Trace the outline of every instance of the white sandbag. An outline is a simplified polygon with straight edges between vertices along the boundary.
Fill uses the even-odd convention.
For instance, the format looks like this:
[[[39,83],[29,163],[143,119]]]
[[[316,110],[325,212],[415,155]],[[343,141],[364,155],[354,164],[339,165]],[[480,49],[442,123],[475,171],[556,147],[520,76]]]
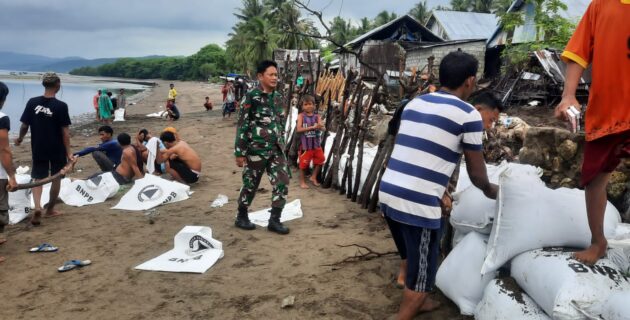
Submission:
[[[487,237],[476,232],[470,232],[464,238],[449,254],[439,267],[436,277],[436,286],[451,300],[459,307],[461,315],[473,315],[475,308],[482,298],[484,289],[495,277],[495,273],[490,273],[483,275],[479,274],[483,263],[486,251]]]
[[[506,170],[501,177],[498,195],[497,211],[489,240],[487,256],[481,273],[495,271],[518,254],[535,249],[554,246],[581,248],[587,248],[590,244],[591,234],[588,224],[584,194],[583,190],[562,188],[554,190],[538,183],[538,177],[527,175],[516,175],[510,170]],[[607,238],[614,237],[616,228],[621,219],[618,210],[609,202],[605,214],[604,232]]]
[[[188,199],[190,192],[190,187],[180,183],[166,180],[156,176],[147,174],[144,178],[135,181],[134,186],[122,197],[120,201],[113,209],[141,211],[150,209],[164,204],[181,201]]]
[[[286,204],[282,211],[280,221],[284,222],[304,217],[301,207],[301,202],[299,198]],[[249,218],[251,222],[259,226],[264,227],[268,227],[268,222],[270,215],[271,207],[266,209],[260,210],[250,213],[249,214]]]
[[[615,231],[615,235],[614,239],[617,240],[621,240],[630,239],[630,224],[626,223],[619,223]]]
[[[160,118],[164,116],[167,112],[165,111],[160,111],[153,113],[145,115],[148,117],[156,118]],[[162,108],[161,106],[160,108]]]
[[[607,252],[606,257],[617,266],[617,268],[625,274],[630,275],[630,245],[625,247],[621,247],[613,248],[608,249]]]
[[[630,320],[630,291],[625,291],[623,292],[618,292],[611,294],[609,298],[605,302],[603,307],[603,311],[601,317],[606,320]]]
[[[31,208],[31,189],[24,189],[8,193],[9,207],[9,224],[16,224],[20,222],[26,218],[30,214]],[[16,173],[15,177],[18,184],[24,184],[29,183],[31,179],[30,175],[26,174],[20,174]]]
[[[364,183],[367,178],[370,169],[378,150],[378,146],[371,146],[365,142],[364,147],[362,165],[359,186],[359,190],[358,194],[360,195]],[[338,171],[339,177],[339,182],[341,183],[344,172],[346,169],[346,165],[350,157],[349,152],[344,153],[340,159]],[[354,186],[356,174],[356,170],[358,163],[358,159],[359,149],[358,147],[354,150],[355,154],[352,164],[353,170],[351,178]],[[347,180],[344,187],[344,189],[347,188]]]
[[[125,121],[124,117],[125,111],[125,109],[121,108],[120,108],[114,111],[114,122],[118,122]]]
[[[529,174],[538,176],[542,176],[543,171],[542,169],[531,165],[515,163],[509,163],[504,160],[499,165],[486,164],[487,175],[492,183],[498,183],[499,176],[504,170],[510,169],[518,174]],[[465,162],[462,162],[460,166],[459,176],[455,192],[459,192],[464,190],[473,185],[467,171]]]
[[[212,231],[210,227],[192,226],[186,226],[176,234],[174,241],[174,249],[167,252],[134,268],[138,270],[176,272],[204,273],[218,261],[224,254],[221,242],[212,238]]]
[[[450,218],[450,223],[455,228],[467,232],[474,231],[486,234],[490,234],[496,210],[496,201],[485,196],[482,191],[476,187],[469,181],[464,181],[464,185],[470,184],[464,189],[459,189],[460,185],[458,181],[458,189],[461,190],[453,194],[453,209]],[[539,168],[529,165],[525,165],[513,163],[508,163],[504,161],[499,166],[487,165],[488,178],[491,183],[498,183],[500,174],[509,169],[515,175],[526,175],[539,177],[541,172]],[[539,185],[544,185],[544,182],[540,179],[531,179]],[[464,180],[468,179],[467,174]],[[461,169],[465,170],[465,166]]]
[[[474,315],[476,320],[546,320],[551,318],[545,314],[543,310],[520,288],[512,278],[504,278],[491,281],[484,290],[483,298],[476,308]]]
[[[573,253],[560,249],[538,249],[521,254],[511,261],[511,274],[517,282],[542,309],[554,319],[589,319],[589,315],[601,315],[603,304],[613,292],[630,290],[630,280],[622,274],[610,260],[601,258],[594,266],[587,266],[572,258]]]
[[[48,203],[50,199],[50,194],[51,184],[53,183],[48,183],[42,186],[42,193],[40,203],[42,207],[46,206]],[[68,178],[62,178],[61,181],[60,187],[60,191],[67,187],[71,182],[72,181]],[[31,209],[35,208],[35,204],[32,192],[31,194]]]
[[[453,231],[452,248],[456,247],[467,234],[471,232],[463,231],[454,228]],[[485,252],[484,255],[485,257]]]
[[[83,206],[101,203],[110,198],[116,195],[120,187],[110,171],[85,180],[76,180],[65,186],[61,189],[60,198],[68,205],[80,207]]]

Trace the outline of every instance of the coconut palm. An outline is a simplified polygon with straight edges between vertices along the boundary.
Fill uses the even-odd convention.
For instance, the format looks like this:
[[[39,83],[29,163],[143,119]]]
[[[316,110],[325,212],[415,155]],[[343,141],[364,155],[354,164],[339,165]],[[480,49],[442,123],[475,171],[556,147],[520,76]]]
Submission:
[[[420,22],[424,25],[428,19],[430,15],[430,11],[427,9],[427,5],[426,0],[424,0],[415,4],[413,8],[409,11],[409,14],[415,18]]]

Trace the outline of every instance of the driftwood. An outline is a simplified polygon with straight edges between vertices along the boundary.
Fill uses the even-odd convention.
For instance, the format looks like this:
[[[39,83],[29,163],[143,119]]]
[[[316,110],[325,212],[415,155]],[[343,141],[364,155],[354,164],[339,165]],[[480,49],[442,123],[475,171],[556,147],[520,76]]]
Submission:
[[[343,264],[356,262],[367,261],[386,256],[399,254],[397,251],[390,251],[381,253],[374,250],[368,247],[362,245],[354,244],[348,245],[336,245],[341,248],[356,247],[357,251],[354,256],[348,257],[340,261],[330,264],[320,265],[323,266],[327,266],[332,267],[339,266]]]
[[[344,188],[344,184],[342,180],[340,180],[339,173],[339,167],[341,158],[345,153],[348,148],[348,145],[351,139],[351,132],[346,122],[348,115],[346,112],[346,108],[342,105],[342,113],[343,117],[341,119],[339,132],[343,132],[343,137],[341,143],[336,151],[334,161],[333,159],[332,174],[333,177],[332,182],[333,186],[338,187],[343,190]],[[352,96],[354,101],[355,105],[363,84],[361,79],[357,85]],[[342,173],[342,177],[346,175],[345,169]],[[352,103],[352,99],[349,104],[350,106]]]
[[[354,158],[358,135],[359,124],[361,120],[361,115],[360,110],[362,110],[363,104],[363,92],[364,88],[363,87],[359,89],[358,94],[354,98],[354,110],[353,122],[350,128],[348,128],[349,144],[348,150],[349,156],[344,168],[342,179],[339,184],[340,188],[340,194],[347,193],[348,198],[352,189],[352,175],[353,171],[352,164]],[[345,186],[347,181],[347,187]]]
[[[387,163],[391,155],[394,145],[394,137],[388,135],[388,137],[382,151],[383,153],[383,160],[381,163],[380,167],[377,172],[377,176],[374,182],[375,185],[379,185],[386,167],[386,163]],[[379,189],[377,186],[372,192],[372,194],[369,200],[367,208],[369,213],[375,212],[378,202],[378,193]]]
[[[369,121],[369,117],[374,106],[377,100],[379,91],[382,82],[380,78],[375,87],[367,109],[359,130],[360,137],[358,143],[359,150],[358,155],[357,162],[355,183],[351,195],[351,199],[354,203],[357,201],[363,162],[363,157],[365,138],[367,134],[368,127]]]
[[[52,176],[33,182],[22,184],[18,184],[13,191],[21,190],[26,189],[30,189],[35,187],[42,186],[53,181],[58,179],[62,179],[65,175],[67,173],[72,171],[77,161],[76,159],[71,161],[63,168],[59,172]]]
[[[322,185],[325,188],[329,188],[336,182],[337,176],[336,172],[338,167],[339,159],[337,155],[338,151],[342,144],[341,142],[344,135],[344,127],[345,117],[344,106],[348,98],[349,93],[350,89],[350,84],[354,78],[354,74],[352,72],[347,75],[345,82],[342,102],[339,108],[340,113],[337,113],[337,119],[336,119],[339,124],[336,134],[331,155],[336,155],[333,157],[332,164],[327,168],[329,168],[325,177],[324,182]]]

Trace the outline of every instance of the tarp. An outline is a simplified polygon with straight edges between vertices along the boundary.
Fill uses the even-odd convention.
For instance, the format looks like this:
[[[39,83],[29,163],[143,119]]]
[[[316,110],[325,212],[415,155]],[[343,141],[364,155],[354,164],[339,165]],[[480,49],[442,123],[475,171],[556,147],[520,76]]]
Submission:
[[[46,183],[48,184],[43,185],[41,199],[41,206],[43,207],[48,204],[48,203],[50,199],[50,193],[51,183]],[[62,182],[61,183],[60,190],[64,190],[71,182],[70,178],[65,178],[60,181]],[[35,207],[34,199],[31,192],[31,208],[35,208]]]
[[[123,196],[118,204],[111,209],[142,211],[147,210],[165,204],[185,200],[189,198],[190,192],[190,187],[186,185],[177,182],[169,181],[153,175],[145,175],[145,177],[135,181],[134,186]]]
[[[280,221],[284,222],[300,218],[304,215],[301,209],[301,200],[297,199],[293,201],[286,204],[282,212]],[[267,227],[270,216],[270,212],[271,208],[269,208],[250,213],[249,216],[251,222],[262,227]]]
[[[87,180],[76,180],[65,186],[61,190],[59,197],[68,205],[80,207],[82,206],[101,203],[110,198],[116,195],[120,187],[113,176],[112,172],[107,172],[93,177]]]
[[[31,189],[24,189],[9,193],[9,224],[16,224],[23,220],[30,214],[31,208]],[[29,183],[31,179],[30,175],[26,174],[16,174],[16,180],[18,184],[22,184]]]
[[[174,240],[174,248],[171,250],[134,268],[138,270],[197,273],[204,273],[218,261],[224,254],[221,242],[212,238],[212,231],[210,227],[198,226],[186,226],[175,235]]]

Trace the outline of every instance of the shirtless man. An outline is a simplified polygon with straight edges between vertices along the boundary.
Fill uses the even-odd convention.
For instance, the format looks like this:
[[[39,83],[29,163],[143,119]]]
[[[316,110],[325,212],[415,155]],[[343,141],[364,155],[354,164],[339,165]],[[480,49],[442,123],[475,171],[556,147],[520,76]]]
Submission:
[[[167,172],[176,180],[181,183],[190,184],[197,182],[201,171],[201,161],[197,153],[185,142],[180,140],[178,141],[173,133],[167,131],[162,133],[160,138],[166,147],[166,150],[160,151],[163,160],[167,163],[166,168]]]
[[[143,178],[144,174],[143,167],[142,154],[135,146],[131,145],[131,137],[126,133],[122,133],[118,135],[117,139],[123,151],[120,163],[113,172],[113,176],[120,185],[128,184],[137,179]]]
[[[147,172],[151,174],[162,174],[165,170],[164,160],[159,156],[159,152],[165,150],[166,148],[163,143],[159,138],[152,136],[147,129],[141,129],[138,133],[136,137],[136,141],[133,145],[141,152],[142,156],[143,162],[147,164]],[[154,147],[153,143],[149,143],[153,140],[157,140],[156,146],[155,144],[156,149],[152,152],[155,156],[152,167],[148,160],[149,158],[149,151],[148,147]]]

